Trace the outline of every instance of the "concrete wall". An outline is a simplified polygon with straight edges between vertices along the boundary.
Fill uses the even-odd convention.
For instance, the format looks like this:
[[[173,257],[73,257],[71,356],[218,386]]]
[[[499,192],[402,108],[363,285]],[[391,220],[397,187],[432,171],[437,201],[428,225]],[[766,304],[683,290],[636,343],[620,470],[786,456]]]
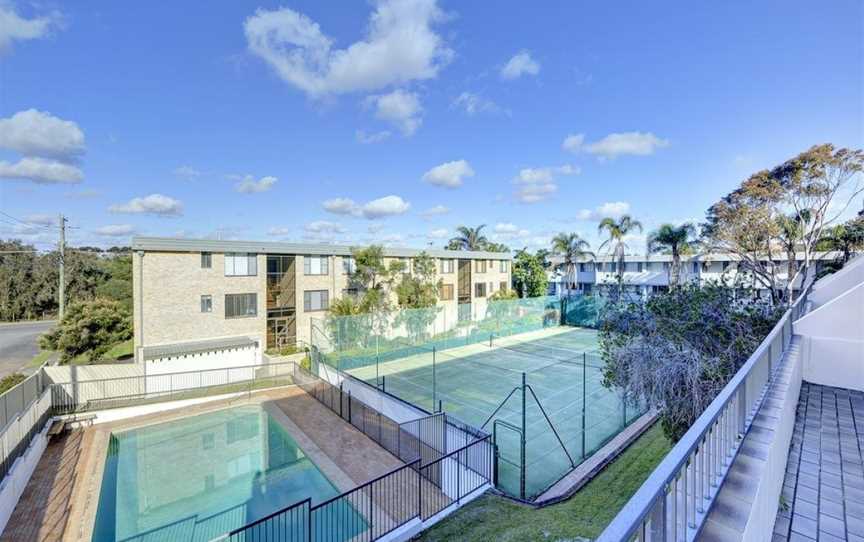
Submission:
[[[864,280],[860,284],[829,300],[794,323],[795,333],[803,336],[804,379],[815,384],[833,386],[864,391]],[[822,286],[823,293],[835,288]]]

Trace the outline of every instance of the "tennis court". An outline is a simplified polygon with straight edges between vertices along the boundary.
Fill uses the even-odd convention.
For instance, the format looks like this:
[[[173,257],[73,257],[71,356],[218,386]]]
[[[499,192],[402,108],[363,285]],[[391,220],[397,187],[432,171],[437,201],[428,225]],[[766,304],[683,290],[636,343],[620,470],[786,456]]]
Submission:
[[[540,494],[641,414],[641,409],[625,404],[619,392],[602,386],[602,361],[598,353],[597,332],[592,329],[559,325],[560,318],[548,317],[558,301],[547,300],[526,310],[500,311],[465,325],[455,334],[442,333],[412,340],[407,336],[389,336],[384,349],[378,341],[375,355],[345,349],[339,355],[323,356],[324,361],[388,393],[431,412],[441,410],[479,428],[493,433],[499,450],[498,487],[511,495],[529,500]],[[521,442],[523,429],[525,440],[524,453]],[[518,314],[519,323],[512,320],[513,314]]]

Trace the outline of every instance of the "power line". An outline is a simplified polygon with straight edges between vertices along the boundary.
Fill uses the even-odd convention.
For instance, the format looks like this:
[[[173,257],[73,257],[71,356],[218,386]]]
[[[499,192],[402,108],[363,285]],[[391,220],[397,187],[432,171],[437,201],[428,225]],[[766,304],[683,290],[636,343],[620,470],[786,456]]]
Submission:
[[[50,225],[41,224],[33,222],[29,222],[18,218],[3,211],[0,211],[0,215],[4,215],[6,217],[26,226],[36,227],[40,227],[46,229],[53,230],[54,227]]]

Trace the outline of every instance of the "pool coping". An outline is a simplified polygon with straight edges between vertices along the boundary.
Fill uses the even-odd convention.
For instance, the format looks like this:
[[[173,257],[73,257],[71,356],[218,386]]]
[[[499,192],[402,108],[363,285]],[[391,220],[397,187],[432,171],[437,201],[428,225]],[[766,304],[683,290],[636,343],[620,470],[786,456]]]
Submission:
[[[83,467],[76,477],[77,482],[70,501],[70,512],[68,522],[64,531],[63,540],[71,542],[91,542],[101,490],[109,440],[111,433],[132,430],[241,406],[259,406],[272,416],[295,441],[304,454],[312,461],[340,494],[358,485],[300,429],[276,403],[277,400],[306,393],[296,385],[290,385],[283,388],[259,391],[247,396],[224,399],[190,405],[182,405],[157,412],[94,425],[85,429],[82,445],[84,452],[78,463]]]

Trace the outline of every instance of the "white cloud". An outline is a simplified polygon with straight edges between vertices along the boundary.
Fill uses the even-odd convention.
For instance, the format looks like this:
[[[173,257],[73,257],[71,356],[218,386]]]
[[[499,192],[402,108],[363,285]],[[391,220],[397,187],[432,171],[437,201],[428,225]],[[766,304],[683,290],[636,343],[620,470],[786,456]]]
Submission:
[[[61,14],[56,11],[40,16],[29,19],[23,18],[17,14],[13,6],[5,2],[0,2],[0,53],[8,50],[14,41],[34,40],[48,36],[53,30],[62,26],[63,18]]]
[[[347,233],[345,229],[341,224],[320,220],[308,223],[304,227],[304,233],[303,237],[305,240],[331,243],[339,236],[343,236]]]
[[[271,10],[259,9],[244,22],[244,30],[250,52],[266,61],[285,82],[298,88],[311,97],[350,92],[375,90],[416,80],[424,80],[436,77],[439,71],[453,57],[453,51],[448,48],[441,37],[432,30],[433,24],[443,22],[446,18],[433,0],[383,0],[377,4],[375,10],[370,16],[365,37],[343,49],[333,49],[334,42],[322,32],[318,24],[303,14],[288,8]]]
[[[176,199],[160,194],[152,194],[145,197],[137,197],[124,204],[116,204],[109,207],[109,212],[115,213],[138,214],[151,214],[161,216],[180,216],[182,213],[182,203]]]
[[[562,144],[562,148],[567,151],[575,153],[580,151],[584,142],[585,137],[584,134],[569,134],[564,140]]]
[[[392,124],[398,128],[406,136],[411,136],[422,124],[422,116],[423,109],[416,93],[396,89],[392,92],[387,94],[369,96],[363,101],[366,106],[374,106],[376,118]]]
[[[511,58],[500,71],[501,78],[507,80],[512,80],[520,77],[523,75],[537,75],[540,70],[540,64],[532,58],[528,51],[521,51]]]
[[[133,235],[136,231],[134,226],[127,224],[111,224],[94,229],[94,234],[105,237],[120,237]]]
[[[355,137],[357,141],[363,144],[372,144],[384,141],[390,137],[391,132],[387,130],[376,132],[368,133],[362,130],[357,130],[355,133]]]
[[[448,237],[450,231],[445,228],[434,229],[429,231],[428,236],[431,239],[442,239]]]
[[[36,157],[24,157],[16,163],[0,161],[0,178],[27,180],[40,184],[77,183],[83,181],[83,173],[77,166],[53,160]]]
[[[369,202],[362,207],[362,215],[368,219],[376,219],[391,216],[405,214],[410,208],[410,203],[405,201],[398,196],[390,195]]]
[[[44,226],[53,226],[57,224],[58,217],[56,215],[42,214],[32,214],[24,217],[23,221],[29,224],[39,225]]]
[[[497,223],[494,228],[494,234],[496,239],[501,240],[523,239],[528,237],[531,234],[529,230],[519,227],[512,223]]]
[[[420,216],[425,219],[430,219],[436,216],[444,215],[449,213],[450,209],[445,206],[441,205],[436,205],[420,213]]]
[[[599,221],[606,217],[615,218],[619,218],[630,211],[630,206],[629,202],[618,201],[614,202],[606,202],[593,210],[589,209],[583,209],[578,212],[576,216],[576,220],[591,221]]]
[[[345,215],[350,215],[357,216],[360,210],[355,201],[349,198],[343,198],[335,198],[324,201],[322,205],[325,210],[334,214]]]
[[[474,171],[466,160],[458,160],[443,163],[430,169],[422,177],[423,180],[432,184],[449,188],[455,188],[461,186],[464,178],[469,178],[475,175]]]
[[[74,160],[83,155],[86,149],[84,134],[75,122],[60,119],[47,112],[43,112],[33,109],[15,113],[12,117],[0,119],[0,148],[12,150],[29,157],[44,157],[69,162]]]
[[[658,149],[669,146],[669,141],[658,137],[650,132],[627,132],[623,133],[612,133],[593,143],[584,144],[584,135],[572,135],[567,137],[561,145],[564,149],[574,153],[584,151],[598,156],[602,159],[613,159],[622,155],[630,155],[643,156],[652,155]]]
[[[290,233],[290,229],[286,227],[272,227],[267,230],[266,234],[269,236],[285,236]]]
[[[235,185],[235,190],[240,193],[248,194],[253,193],[259,193],[269,191],[278,182],[278,178],[271,176],[266,176],[257,180],[251,175],[247,175]]]
[[[509,111],[502,108],[494,102],[477,94],[469,92],[462,92],[451,104],[451,108],[462,109],[467,115],[472,116],[479,114],[503,114],[510,115]]]
[[[201,176],[202,172],[188,165],[184,165],[176,168],[173,170],[173,174],[178,177],[185,180],[194,180]]]
[[[335,198],[324,201],[322,205],[325,210],[331,213],[339,215],[362,217],[371,220],[397,215],[405,214],[410,208],[410,203],[405,201],[400,196],[391,195],[370,201],[362,205],[349,198]]]
[[[381,231],[385,228],[385,225],[381,223],[372,223],[374,224],[370,224],[367,228],[367,232],[370,234],[375,234]]]
[[[522,168],[513,182],[518,186],[515,196],[518,202],[529,204],[539,202],[546,199],[557,191],[558,187],[556,179],[558,175],[577,175],[581,171],[578,167],[567,164],[563,166],[535,168]]]

